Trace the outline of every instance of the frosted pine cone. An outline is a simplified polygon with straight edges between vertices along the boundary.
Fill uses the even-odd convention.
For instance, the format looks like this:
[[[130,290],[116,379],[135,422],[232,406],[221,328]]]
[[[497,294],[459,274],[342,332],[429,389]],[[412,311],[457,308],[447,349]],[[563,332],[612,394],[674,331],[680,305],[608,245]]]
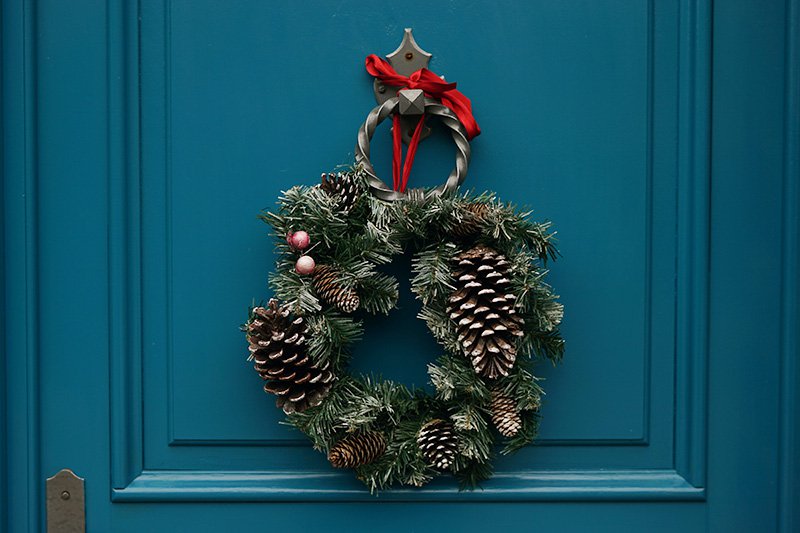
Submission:
[[[512,437],[516,435],[522,426],[522,420],[520,415],[516,408],[516,402],[510,397],[498,389],[492,389],[491,414],[492,422],[498,430],[500,434],[506,437]]]
[[[509,269],[510,264],[502,254],[482,244],[460,254],[455,260],[457,265],[454,274],[456,289],[448,299],[449,318],[455,322],[458,333],[458,340],[465,355],[469,358],[476,373],[490,379],[507,376],[516,359],[516,337],[522,336],[523,319],[517,314],[515,307],[516,297],[510,290]]]
[[[458,443],[453,424],[449,421],[438,419],[433,419],[426,423],[420,430],[417,437],[417,442],[422,453],[429,465],[439,470],[445,470],[450,467],[455,458],[458,448]]]
[[[276,405],[286,413],[300,412],[320,404],[329,391],[334,380],[334,376],[327,363],[319,365],[312,360],[308,354],[305,337],[306,325],[302,316],[292,317],[288,306],[281,307],[276,300],[270,300],[267,307],[257,307],[252,310],[252,315],[246,327],[250,354],[249,360],[255,361],[254,368],[266,382],[264,390],[277,396]]]
[[[321,182],[320,187],[331,196],[337,196],[339,200],[337,205],[339,209],[346,213],[350,212],[357,202],[361,192],[354,173],[350,172],[344,173],[338,172],[336,173],[323,173],[321,176]]]

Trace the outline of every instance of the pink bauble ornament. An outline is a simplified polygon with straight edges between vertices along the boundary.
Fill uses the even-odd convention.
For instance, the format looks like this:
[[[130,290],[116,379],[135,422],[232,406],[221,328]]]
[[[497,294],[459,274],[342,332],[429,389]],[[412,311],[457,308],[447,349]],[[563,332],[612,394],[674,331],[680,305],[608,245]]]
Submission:
[[[303,255],[297,259],[295,266],[296,272],[302,275],[308,275],[314,272],[315,266],[315,262],[312,257],[307,255]]]
[[[296,232],[291,235],[291,246],[298,250],[304,250],[309,246],[310,242],[310,238],[307,232],[301,230]]]

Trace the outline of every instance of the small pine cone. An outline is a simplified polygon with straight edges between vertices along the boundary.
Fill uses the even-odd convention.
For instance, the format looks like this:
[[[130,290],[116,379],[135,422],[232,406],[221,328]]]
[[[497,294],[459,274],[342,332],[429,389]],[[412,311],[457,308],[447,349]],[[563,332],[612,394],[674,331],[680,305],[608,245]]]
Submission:
[[[445,470],[450,467],[454,460],[458,449],[458,443],[453,424],[449,421],[438,419],[433,419],[422,426],[417,436],[417,442],[422,453],[429,465],[438,470]]]
[[[347,436],[335,444],[330,450],[328,454],[328,459],[332,466],[338,468],[352,468],[371,463],[383,454],[386,449],[386,441],[382,434],[374,431],[364,431]]]
[[[516,348],[515,337],[523,336],[522,327],[524,321],[517,313],[515,307],[516,296],[510,290],[509,270],[510,264],[502,254],[484,245],[479,245],[455,257],[457,266],[453,273],[456,289],[448,299],[449,318],[455,322],[459,340],[464,354],[469,358],[476,373],[489,379],[507,376],[516,359]]]
[[[348,313],[354,312],[360,306],[360,300],[358,295],[353,289],[342,287],[338,281],[338,273],[335,268],[327,265],[319,265],[314,269],[313,278],[314,287],[320,298],[333,305],[343,312]]]
[[[320,404],[329,391],[335,378],[327,363],[320,365],[313,361],[307,352],[305,338],[306,325],[302,316],[292,317],[288,306],[280,306],[273,298],[266,307],[257,307],[252,310],[252,316],[247,325],[247,339],[249,343],[250,359],[255,362],[254,368],[266,382],[264,390],[277,396],[276,403],[286,414],[302,411]]]
[[[453,227],[450,232],[454,237],[461,238],[466,238],[475,236],[480,232],[482,224],[490,209],[488,204],[476,202],[464,204],[461,209],[463,217],[461,223]]]
[[[492,389],[491,414],[492,422],[498,430],[500,434],[506,437],[512,437],[516,435],[520,429],[522,424],[522,420],[520,415],[516,408],[516,402],[510,397],[498,389]]]
[[[346,173],[338,172],[336,173],[323,173],[321,176],[321,182],[320,187],[330,195],[339,197],[338,208],[347,214],[355,206],[360,194],[360,190],[354,173],[350,172]]]

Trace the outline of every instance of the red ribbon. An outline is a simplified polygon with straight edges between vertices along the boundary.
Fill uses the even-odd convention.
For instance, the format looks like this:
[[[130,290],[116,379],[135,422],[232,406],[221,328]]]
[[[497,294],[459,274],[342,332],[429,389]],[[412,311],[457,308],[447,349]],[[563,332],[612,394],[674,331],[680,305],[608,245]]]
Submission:
[[[464,127],[469,140],[480,134],[480,129],[472,114],[471,101],[456,88],[456,82],[450,83],[446,82],[430,70],[423,68],[413,73],[408,77],[398,74],[388,62],[374,54],[370,54],[366,59],[366,68],[369,73],[387,86],[422,90],[426,96],[439,100],[454,113]],[[402,134],[399,114],[395,114],[393,118],[393,159],[392,163],[393,185],[394,190],[405,191],[424,124],[424,113],[420,119],[415,129],[409,144],[406,160],[401,171],[402,145]]]
[[[423,90],[426,96],[439,100],[454,113],[465,128],[468,141],[480,134],[480,129],[472,113],[471,101],[462,93],[456,89],[456,82],[449,83],[443,80],[433,72],[425,68],[418,70],[407,77],[398,74],[392,66],[384,59],[372,53],[366,59],[366,70],[372,75],[388,86]]]
[[[393,115],[393,159],[392,163],[393,185],[393,189],[401,192],[405,192],[418,145],[425,120],[425,115],[423,114],[417,124],[410,140],[405,162],[402,169],[402,177],[400,170],[402,151],[402,127],[399,114]]]

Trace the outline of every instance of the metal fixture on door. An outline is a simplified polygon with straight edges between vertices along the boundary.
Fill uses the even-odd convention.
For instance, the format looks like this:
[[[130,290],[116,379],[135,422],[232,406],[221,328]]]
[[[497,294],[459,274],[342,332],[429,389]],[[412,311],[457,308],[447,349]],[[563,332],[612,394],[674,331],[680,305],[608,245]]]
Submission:
[[[387,55],[386,59],[398,73],[404,76],[409,76],[413,73],[423,68],[427,68],[432,55],[419,47],[413,36],[411,28],[406,28],[400,45],[395,51]],[[389,87],[376,78],[374,82],[375,99],[379,105],[383,104],[391,98],[397,96],[401,87]],[[403,143],[408,144],[420,118],[419,115],[405,115],[401,118]],[[425,126],[419,138],[424,139],[430,135],[431,129]]]
[[[471,151],[469,141],[481,132],[471,113],[471,104],[465,96],[455,91],[456,83],[446,83],[443,76],[439,76],[426,69],[432,55],[418,47],[410,28],[406,28],[401,45],[383,60],[374,55],[367,57],[367,70],[376,77],[374,81],[375,98],[379,105],[372,110],[359,130],[355,150],[355,160],[365,173],[371,192],[383,200],[391,201],[405,199],[420,200],[426,196],[454,192],[464,181],[470,161]],[[426,114],[436,116],[449,129],[456,146],[455,166],[444,184],[430,190],[406,189],[407,180],[418,144],[424,138],[430,134],[430,129],[424,122]],[[393,167],[393,187],[389,187],[378,176],[370,160],[370,143],[377,126],[389,116],[393,117],[394,156]],[[400,176],[401,140],[409,145],[405,163]],[[461,123],[467,115],[469,124]]]
[[[84,479],[79,477],[71,469],[63,469],[46,480],[46,488],[47,533],[85,533],[85,506]]]

